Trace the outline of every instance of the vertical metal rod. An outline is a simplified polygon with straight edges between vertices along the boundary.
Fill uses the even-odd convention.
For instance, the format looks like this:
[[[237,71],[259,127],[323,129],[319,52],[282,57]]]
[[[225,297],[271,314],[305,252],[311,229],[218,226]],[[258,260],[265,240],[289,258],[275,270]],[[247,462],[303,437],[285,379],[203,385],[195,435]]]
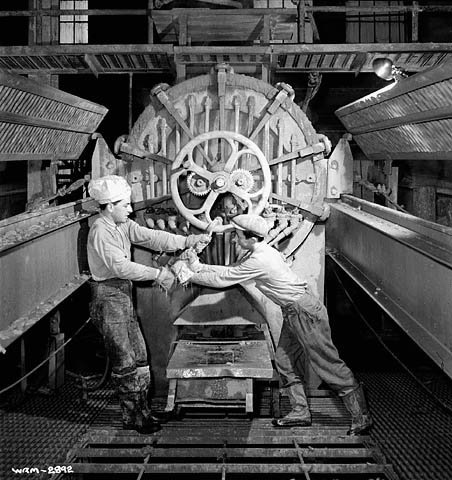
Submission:
[[[218,264],[223,265],[224,265],[225,258],[224,245],[224,234],[222,233],[217,233],[217,241],[216,246],[217,244],[217,250]]]
[[[230,265],[231,261],[231,252],[230,248],[231,240],[231,232],[224,232],[224,236],[223,234],[224,240],[224,265]]]
[[[129,73],[128,96],[128,127],[129,133],[132,129],[132,97],[133,77],[133,73]]]
[[[162,118],[159,125],[160,127],[160,132],[161,144],[159,152],[162,156],[166,157],[166,145],[167,141],[166,136],[166,119]],[[162,166],[162,194],[165,195],[168,193],[168,167],[165,163]]]
[[[284,124],[280,118],[277,125],[278,131],[278,138],[277,155],[278,159],[283,153]],[[275,179],[276,189],[276,194],[282,195],[283,177],[283,166],[281,161],[277,167],[277,178]]]
[[[154,162],[155,161],[151,160],[149,162],[148,172],[149,170],[149,181],[150,193],[150,197],[153,198],[155,197],[155,186],[154,179],[155,173]]]
[[[26,375],[26,354],[25,341],[23,335],[20,339],[20,374],[22,378]],[[27,378],[23,378],[21,381],[20,386],[21,384],[21,392],[24,393],[27,387]]]
[[[208,96],[207,95],[205,102],[205,124],[204,129],[205,133],[209,132],[210,130],[210,112],[212,104],[212,99]],[[206,140],[204,144],[204,151],[208,156],[208,148],[209,144],[207,140]]]

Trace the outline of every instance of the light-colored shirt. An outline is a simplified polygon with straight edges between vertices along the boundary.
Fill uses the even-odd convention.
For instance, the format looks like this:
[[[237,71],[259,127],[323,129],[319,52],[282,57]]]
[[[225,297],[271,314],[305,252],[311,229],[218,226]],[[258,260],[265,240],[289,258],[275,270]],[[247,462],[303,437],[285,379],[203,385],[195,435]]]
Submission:
[[[253,280],[257,288],[272,301],[281,306],[297,301],[304,292],[306,285],[288,265],[279,251],[265,243],[261,242],[255,245],[255,249],[238,264],[234,266],[202,265],[202,270],[191,277],[190,281],[201,285],[219,288],[223,288]]]
[[[131,260],[131,243],[155,250],[168,252],[186,248],[186,237],[172,234],[167,232],[148,229],[129,219],[124,223],[117,225],[109,219],[102,215],[91,225],[87,243],[88,261],[93,280],[101,281],[113,278],[118,278],[136,281],[154,280],[160,274],[160,269],[136,263]]]

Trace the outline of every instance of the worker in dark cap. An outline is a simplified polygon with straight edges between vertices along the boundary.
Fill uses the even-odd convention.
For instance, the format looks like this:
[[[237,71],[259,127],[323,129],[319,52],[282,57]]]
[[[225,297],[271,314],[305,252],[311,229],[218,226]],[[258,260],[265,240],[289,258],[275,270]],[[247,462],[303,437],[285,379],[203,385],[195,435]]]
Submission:
[[[173,251],[195,247],[199,242],[208,243],[211,237],[207,234],[183,236],[143,227],[128,218],[131,211],[131,189],[126,180],[119,176],[111,175],[92,180],[88,186],[89,195],[99,203],[100,214],[90,229],[87,247],[89,267],[92,275],[91,288],[92,293],[91,312],[92,320],[103,336],[106,350],[112,364],[112,379],[119,395],[124,429],[133,429],[141,433],[151,433],[157,431],[160,427],[158,420],[152,415],[148,403],[148,393],[150,385],[150,372],[145,342],[137,321],[132,299],[132,281],[153,281],[167,291],[174,283],[175,277],[167,267],[156,268],[136,263],[131,260],[131,244],[136,244],[158,251]]]
[[[231,222],[235,226],[237,244],[248,253],[236,266],[222,266],[201,264],[192,260],[185,262],[194,272],[190,278],[191,282],[211,287],[222,288],[254,280],[257,288],[270,299],[282,308],[283,316],[283,324],[280,338],[276,353],[276,363],[282,382],[282,387],[286,388],[292,409],[289,414],[282,418],[273,420],[273,425],[277,427],[307,426],[311,424],[311,416],[303,384],[303,377],[295,370],[296,354],[301,345],[313,369],[323,381],[329,385],[343,400],[346,407],[352,416],[352,423],[348,434],[355,435],[362,433],[371,426],[371,417],[367,409],[362,387],[356,380],[352,372],[340,358],[337,350],[332,341],[328,316],[325,306],[310,290],[306,283],[299,278],[286,262],[280,252],[267,244],[264,240],[268,232],[267,222],[260,216],[247,214],[234,217]]]

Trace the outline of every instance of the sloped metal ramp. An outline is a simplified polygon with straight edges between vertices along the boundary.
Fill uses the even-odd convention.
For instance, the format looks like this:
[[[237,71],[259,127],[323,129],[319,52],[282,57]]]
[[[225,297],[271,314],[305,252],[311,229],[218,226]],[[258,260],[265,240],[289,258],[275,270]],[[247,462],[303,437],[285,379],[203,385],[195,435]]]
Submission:
[[[346,434],[350,419],[340,399],[323,390],[310,392],[309,398],[313,417],[313,425],[308,428],[275,429],[271,424],[271,418],[250,418],[234,416],[219,418],[193,417],[172,421],[164,425],[161,431],[151,435],[143,435],[121,429],[119,407],[116,403],[112,404],[68,455],[68,462],[65,467],[72,472],[64,478],[74,478],[74,474],[83,479],[97,478],[189,478],[200,475],[204,478],[254,478],[258,475],[267,478],[310,478],[385,480],[394,480],[398,478],[377,446],[366,436],[351,437]],[[287,399],[283,397],[281,407],[283,415],[288,409]]]

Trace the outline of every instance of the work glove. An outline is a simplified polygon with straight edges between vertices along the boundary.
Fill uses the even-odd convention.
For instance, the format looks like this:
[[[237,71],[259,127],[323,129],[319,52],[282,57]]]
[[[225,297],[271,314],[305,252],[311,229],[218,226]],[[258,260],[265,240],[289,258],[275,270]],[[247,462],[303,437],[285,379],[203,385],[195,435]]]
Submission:
[[[173,286],[176,280],[176,278],[172,272],[166,267],[160,267],[160,272],[155,281],[158,285],[166,291],[170,290]]]
[[[202,265],[195,250],[193,248],[189,248],[189,249],[184,250],[180,256],[179,255],[178,259],[184,261],[191,270],[195,273],[197,273],[202,270]]]
[[[211,240],[211,236],[208,234],[201,234],[197,235],[191,234],[193,235],[189,235],[186,239],[186,248],[194,248],[197,253],[199,253],[209,244]]]
[[[186,261],[181,260],[177,260],[171,267],[171,271],[176,277],[178,282],[182,285],[188,282],[195,272],[191,270]]]

